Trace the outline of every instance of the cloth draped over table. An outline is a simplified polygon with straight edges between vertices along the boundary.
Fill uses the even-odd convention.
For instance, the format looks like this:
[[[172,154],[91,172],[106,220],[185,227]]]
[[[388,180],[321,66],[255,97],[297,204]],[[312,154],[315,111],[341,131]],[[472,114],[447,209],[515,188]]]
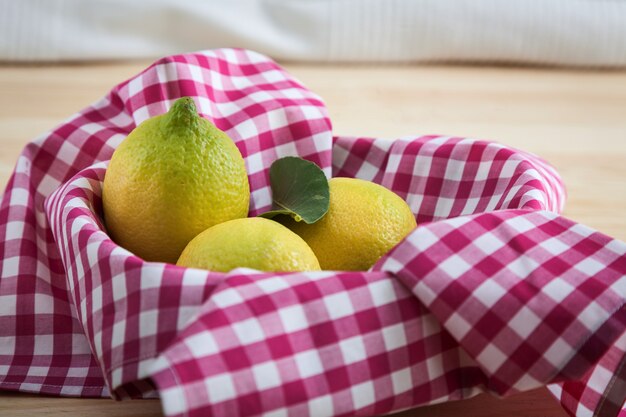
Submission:
[[[114,88],[108,95],[26,146],[0,203],[0,389],[74,396],[161,397],[167,416],[294,415],[326,416],[355,413],[373,415],[470,396],[486,391],[499,396],[547,385],[570,416],[616,416],[624,408],[626,333],[626,244],[560,216],[566,191],[554,169],[539,157],[498,144],[460,137],[418,136],[392,140],[365,138],[332,137],[331,126],[323,101],[262,54],[244,50],[222,49],[163,58],[138,75]],[[102,221],[101,188],[106,165],[115,148],[139,122],[165,111],[179,96],[193,96],[200,112],[232,137],[245,158],[251,189],[251,216],[271,206],[268,167],[278,156],[297,155],[317,163],[327,175],[358,177],[381,183],[407,200],[420,226],[367,272],[262,273],[241,268],[224,274],[143,261],[109,239]]]

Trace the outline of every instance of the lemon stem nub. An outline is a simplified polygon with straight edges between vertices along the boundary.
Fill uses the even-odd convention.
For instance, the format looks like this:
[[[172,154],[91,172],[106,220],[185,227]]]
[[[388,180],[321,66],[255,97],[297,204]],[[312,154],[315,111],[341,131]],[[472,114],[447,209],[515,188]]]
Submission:
[[[194,101],[191,97],[182,97],[175,102],[167,113],[168,120],[168,124],[173,127],[182,127],[194,129],[198,123],[199,117]]]

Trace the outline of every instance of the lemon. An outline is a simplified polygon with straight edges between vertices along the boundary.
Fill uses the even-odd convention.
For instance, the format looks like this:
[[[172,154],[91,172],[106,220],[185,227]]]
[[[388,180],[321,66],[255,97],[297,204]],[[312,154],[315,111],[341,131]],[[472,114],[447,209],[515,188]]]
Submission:
[[[296,271],[319,270],[320,266],[315,255],[309,246],[297,235],[282,225],[272,220],[258,217],[231,220],[214,226],[201,233],[190,242],[184,250],[176,265],[212,270],[210,271],[227,272],[238,267],[245,267],[265,271]]]
[[[350,178],[331,178],[329,182],[330,196],[329,209],[325,216],[317,222],[312,224],[297,222],[290,218],[284,218],[281,222],[303,238],[313,250],[323,270],[367,270],[379,259],[416,227],[415,218],[406,202],[396,194],[384,187],[369,181]]]
[[[115,151],[105,174],[103,186],[103,208],[106,227],[113,240],[120,245],[146,260],[174,263],[187,244],[198,234],[209,227],[228,220],[247,216],[250,196],[248,181],[243,158],[232,140],[208,120],[199,115],[191,98],[185,97],[175,102],[167,113],[148,119],[135,128]]]

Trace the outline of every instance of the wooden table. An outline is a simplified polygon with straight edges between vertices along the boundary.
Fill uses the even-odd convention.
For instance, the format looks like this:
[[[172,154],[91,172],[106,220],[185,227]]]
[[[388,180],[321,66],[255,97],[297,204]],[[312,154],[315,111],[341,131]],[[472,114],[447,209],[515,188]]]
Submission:
[[[626,241],[626,72],[606,72],[504,67],[418,66],[334,66],[285,64],[288,70],[326,100],[336,134],[395,138],[406,135],[437,133],[494,140],[538,154],[556,165],[568,188],[569,197],[565,215],[615,237]],[[119,64],[44,66],[0,66],[0,183],[4,188],[19,153],[26,143],[105,94],[114,85],[142,70],[149,61]],[[162,415],[157,399],[118,403],[108,400],[73,399],[2,393],[0,397],[0,415],[23,416],[106,416],[151,417]],[[401,413],[402,417],[463,416],[557,417],[566,415],[543,388],[501,400],[484,395],[469,400],[426,407]]]

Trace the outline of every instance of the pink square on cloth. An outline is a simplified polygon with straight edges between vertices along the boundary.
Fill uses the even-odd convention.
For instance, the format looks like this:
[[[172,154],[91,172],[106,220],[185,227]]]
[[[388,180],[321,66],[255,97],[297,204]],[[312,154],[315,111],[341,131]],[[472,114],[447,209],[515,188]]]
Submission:
[[[333,136],[324,102],[268,58],[247,50],[220,49],[163,58],[24,148],[0,204],[0,389],[72,396],[160,397],[167,416],[294,415],[302,416],[375,415],[438,402],[466,398],[483,391],[503,396],[546,385],[571,416],[617,416],[624,407],[626,388],[626,244],[560,216],[566,195],[556,170],[536,156],[495,143],[459,137],[419,136],[392,140]],[[271,207],[268,168],[276,158],[295,154],[319,164],[327,176],[357,177],[381,183],[407,200],[420,226],[367,272],[328,271],[278,274],[238,269],[224,274],[144,261],[109,240],[102,223],[101,184],[112,151],[139,122],[165,111],[179,96],[192,96],[200,112],[229,134],[245,158],[251,189],[251,217]]]

